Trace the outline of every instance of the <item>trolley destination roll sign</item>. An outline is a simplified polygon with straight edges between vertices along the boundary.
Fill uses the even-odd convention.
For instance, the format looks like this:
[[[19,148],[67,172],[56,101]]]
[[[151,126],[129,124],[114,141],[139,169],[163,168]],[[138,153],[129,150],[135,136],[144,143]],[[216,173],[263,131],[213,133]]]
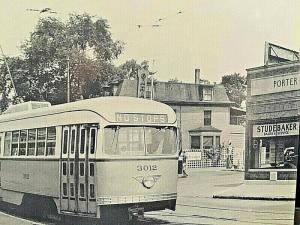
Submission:
[[[144,114],[138,113],[140,114],[132,113],[115,113],[116,121],[116,122],[127,123],[168,123],[168,116],[165,114]]]

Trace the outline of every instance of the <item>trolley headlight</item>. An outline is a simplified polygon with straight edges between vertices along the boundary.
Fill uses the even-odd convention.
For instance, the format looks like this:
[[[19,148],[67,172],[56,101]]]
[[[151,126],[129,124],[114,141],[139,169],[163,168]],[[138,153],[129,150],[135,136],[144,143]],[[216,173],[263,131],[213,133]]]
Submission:
[[[154,177],[150,176],[146,177],[144,177],[142,182],[144,187],[148,188],[149,189],[153,187],[156,181],[155,181]]]

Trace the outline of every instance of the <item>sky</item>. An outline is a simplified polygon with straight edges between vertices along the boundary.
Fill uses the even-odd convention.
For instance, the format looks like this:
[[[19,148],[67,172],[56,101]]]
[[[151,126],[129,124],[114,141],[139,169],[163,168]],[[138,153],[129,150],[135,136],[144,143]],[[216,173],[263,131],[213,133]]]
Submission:
[[[113,63],[119,65],[130,59],[135,59],[138,63],[148,59],[151,71],[157,71],[156,76],[157,80],[166,81],[174,77],[183,82],[194,82],[194,68],[200,68],[202,78],[215,82],[221,82],[221,77],[236,72],[246,76],[246,69],[263,65],[264,59],[264,47],[266,41],[300,52],[300,0],[294,0],[113,0],[0,0],[0,44],[6,56],[15,56],[21,54],[20,45],[28,38],[40,17],[52,15],[66,22],[69,13],[85,13],[108,20],[113,39],[125,42],[123,54]],[[58,14],[41,14],[25,9],[42,9],[49,7]],[[158,23],[158,27],[151,26]]]

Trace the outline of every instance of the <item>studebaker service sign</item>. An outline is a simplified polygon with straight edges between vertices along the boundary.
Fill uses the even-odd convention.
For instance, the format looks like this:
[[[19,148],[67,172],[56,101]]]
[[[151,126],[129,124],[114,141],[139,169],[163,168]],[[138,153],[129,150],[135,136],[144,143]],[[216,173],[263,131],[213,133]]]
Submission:
[[[299,135],[299,122],[289,122],[287,123],[267,124],[253,125],[253,137],[265,137],[284,136],[295,135]]]

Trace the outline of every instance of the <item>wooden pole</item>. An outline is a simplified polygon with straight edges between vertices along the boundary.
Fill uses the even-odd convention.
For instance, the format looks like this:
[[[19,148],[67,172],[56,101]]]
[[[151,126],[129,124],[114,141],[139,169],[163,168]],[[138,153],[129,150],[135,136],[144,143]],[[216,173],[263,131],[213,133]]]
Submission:
[[[70,69],[69,60],[70,60],[68,55],[67,62],[67,101],[69,104],[70,100]]]

